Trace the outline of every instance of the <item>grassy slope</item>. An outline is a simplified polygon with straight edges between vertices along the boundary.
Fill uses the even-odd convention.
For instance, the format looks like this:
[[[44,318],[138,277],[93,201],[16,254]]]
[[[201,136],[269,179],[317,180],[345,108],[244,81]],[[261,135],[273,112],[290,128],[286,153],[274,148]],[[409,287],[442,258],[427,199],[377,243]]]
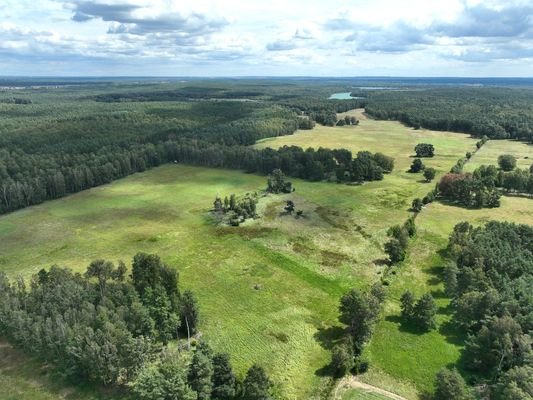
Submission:
[[[346,147],[356,150],[381,151],[396,158],[396,171],[380,182],[371,182],[359,187],[322,183],[295,182],[297,192],[290,196],[305,213],[306,218],[278,217],[286,196],[270,196],[259,204],[263,218],[238,228],[218,228],[211,225],[206,215],[216,194],[244,193],[264,188],[265,178],[238,172],[170,165],[132,176],[118,182],[14,213],[0,218],[0,268],[12,275],[19,273],[27,276],[54,262],[81,270],[96,257],[129,261],[137,251],[155,252],[180,271],[182,287],[190,287],[197,292],[204,315],[202,330],[217,349],[231,352],[235,368],[242,374],[253,361],[267,366],[284,398],[310,398],[318,396],[323,382],[316,374],[329,360],[327,347],[332,334],[327,328],[335,324],[338,298],[349,286],[363,286],[378,278],[382,268],[377,261],[384,257],[381,249],[388,226],[405,220],[411,199],[423,196],[433,185],[420,182],[421,176],[406,173],[414,145],[421,141],[435,143],[438,155],[425,163],[444,173],[467,151],[472,149],[475,141],[464,135],[412,130],[394,122],[362,120],[359,127],[330,128],[318,127],[314,131],[263,142],[260,146],[288,143],[309,146]],[[402,360],[407,360],[407,365],[417,364],[400,346],[423,345],[425,358],[431,361],[429,371],[456,359],[460,347],[446,341],[445,335],[435,333],[417,338],[400,330],[396,320],[385,319],[379,326],[367,353],[374,366],[367,378],[379,387],[401,381],[406,393],[430,387],[422,363],[412,370],[403,366]],[[387,313],[394,315],[397,309],[396,300],[404,285],[414,285],[420,293],[433,279],[433,251],[441,247],[454,223],[445,221],[452,214],[460,220],[469,218],[472,212],[434,204],[420,216],[420,235],[412,244],[411,257],[391,285],[392,299],[387,305]],[[499,213],[523,209],[525,199],[506,199]],[[437,212],[425,225],[424,218]],[[426,230],[434,235],[424,240]],[[255,284],[261,285],[261,290],[253,290]],[[441,350],[445,356],[435,357]]]

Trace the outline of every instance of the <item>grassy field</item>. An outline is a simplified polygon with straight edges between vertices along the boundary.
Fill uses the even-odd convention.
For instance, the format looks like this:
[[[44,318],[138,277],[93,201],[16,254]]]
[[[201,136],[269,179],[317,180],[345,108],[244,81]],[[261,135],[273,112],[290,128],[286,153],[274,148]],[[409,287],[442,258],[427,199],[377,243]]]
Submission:
[[[517,158],[517,168],[529,168],[533,163],[533,145],[518,141],[500,140],[489,140],[472,158],[466,166],[465,171],[471,172],[481,165],[498,165],[497,162],[498,157],[502,154],[511,154]]]
[[[344,148],[351,150],[354,155],[359,151],[381,152],[395,158],[395,171],[406,171],[412,162],[412,158],[415,154],[413,149],[417,143],[432,143],[435,147],[435,157],[431,159],[424,159],[424,163],[440,172],[447,172],[457,159],[475,148],[475,140],[464,134],[431,131],[423,129],[417,130],[407,127],[398,122],[392,121],[379,121],[366,118],[362,110],[354,110],[347,113],[339,114],[339,116],[354,115],[361,121],[358,126],[331,127],[318,125],[312,130],[301,130],[292,135],[266,139],[259,141],[256,147],[261,148],[269,147],[276,148],[286,145],[296,145],[305,148],[311,147]],[[414,176],[420,178],[419,174]]]
[[[241,374],[254,362],[264,365],[276,383],[279,396],[288,399],[319,399],[330,381],[322,372],[330,357],[329,350],[336,333],[338,298],[350,287],[365,287],[383,274],[383,246],[388,226],[405,221],[412,198],[425,195],[434,185],[421,182],[421,174],[406,174],[415,144],[422,141],[434,143],[437,156],[424,162],[444,174],[465,152],[474,149],[475,141],[465,135],[409,129],[398,123],[362,119],[359,127],[323,128],[262,142],[258,146],[292,144],[308,146],[345,147],[355,150],[380,151],[396,158],[396,170],[382,181],[353,186],[293,180],[297,191],[293,194],[263,198],[258,205],[262,219],[248,222],[239,228],[215,226],[207,215],[216,195],[240,194],[264,189],[267,178],[234,171],[168,165],[103,186],[0,217],[0,270],[29,277],[41,268],[56,264],[82,271],[91,260],[98,258],[129,261],[139,251],[158,253],[165,262],[179,270],[181,287],[194,289],[198,296],[203,317],[201,332],[216,349],[229,352],[237,372]],[[400,293],[408,287],[420,294],[428,289],[441,294],[438,250],[443,247],[454,224],[465,219],[480,223],[493,217],[533,223],[529,199],[503,198],[501,209],[472,211],[434,203],[418,216],[419,234],[411,243],[408,258],[389,279],[391,283],[383,321],[378,324],[375,335],[364,356],[371,361],[371,371],[364,377],[368,382],[414,399],[418,392],[431,389],[434,372],[459,358],[460,346],[448,324],[448,300],[440,296],[439,330],[426,335],[417,335],[403,330],[397,319]],[[289,197],[304,211],[304,219],[279,215]],[[21,370],[19,387],[33,388],[25,363],[15,364],[13,368]],[[0,398],[9,398],[11,388],[0,384]]]

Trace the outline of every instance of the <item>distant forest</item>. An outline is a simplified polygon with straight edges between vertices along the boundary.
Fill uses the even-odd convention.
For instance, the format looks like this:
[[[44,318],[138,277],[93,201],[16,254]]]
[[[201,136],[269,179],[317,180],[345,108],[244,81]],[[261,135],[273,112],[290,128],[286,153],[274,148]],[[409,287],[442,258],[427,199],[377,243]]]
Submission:
[[[377,169],[373,160],[365,158],[366,165],[348,166],[346,161],[340,162],[332,150],[291,148],[256,150],[248,147],[260,139],[292,134],[298,129],[312,129],[315,123],[333,126],[337,123],[336,113],[364,106],[372,117],[383,119],[397,119],[410,126],[464,132],[492,138],[512,138],[533,141],[533,90],[525,89],[416,86],[405,90],[362,90],[344,86],[348,82],[333,80],[257,80],[194,81],[182,83],[135,83],[128,80],[117,82],[102,81],[86,82],[82,85],[77,81],[56,82],[57,86],[34,89],[8,89],[0,92],[0,214],[99,185],[169,162],[176,162],[202,166],[240,169],[250,172],[267,174],[278,167],[290,176],[311,180],[364,180],[381,179],[387,168]],[[328,100],[331,92],[351,90],[355,100]],[[35,87],[55,82],[35,81]],[[13,85],[29,83],[15,81]]]
[[[377,119],[397,120],[416,128],[422,127],[433,130],[463,132],[478,137],[486,136],[492,139],[514,139],[525,140],[533,143],[533,90],[527,89],[451,87],[447,88],[411,90],[403,91],[373,91],[366,105],[366,110],[368,114]]]

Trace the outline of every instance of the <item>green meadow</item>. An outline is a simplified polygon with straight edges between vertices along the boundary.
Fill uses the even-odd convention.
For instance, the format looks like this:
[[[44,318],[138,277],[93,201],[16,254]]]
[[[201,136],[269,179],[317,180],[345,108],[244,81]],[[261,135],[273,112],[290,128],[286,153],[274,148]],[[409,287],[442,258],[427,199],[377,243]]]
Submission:
[[[481,165],[498,165],[498,156],[505,154],[510,154],[516,157],[517,161],[517,167],[522,169],[530,167],[533,163],[533,145],[520,141],[498,140],[489,140],[472,158],[465,168],[469,173]]]
[[[331,387],[331,380],[323,372],[330,359],[329,349],[337,336],[337,307],[340,296],[351,287],[365,287],[385,275],[383,244],[389,226],[405,221],[412,198],[424,196],[435,184],[423,182],[422,175],[407,173],[416,143],[425,142],[435,144],[436,157],[423,161],[443,175],[465,152],[474,150],[476,141],[463,134],[410,129],[396,122],[369,120],[357,111],[362,123],[356,127],[322,127],[260,142],[257,147],[292,145],[378,151],[395,158],[396,169],[382,181],[353,186],[322,182],[316,183],[292,180],[297,191],[289,195],[271,195],[261,198],[258,207],[261,218],[236,227],[217,227],[208,214],[216,196],[260,191],[266,187],[266,177],[234,171],[174,165],[167,165],[96,188],[0,217],[0,269],[12,276],[19,274],[27,278],[41,269],[55,264],[83,271],[90,261],[99,258],[128,262],[139,251],[159,254],[164,262],[180,271],[180,288],[192,288],[198,297],[202,314],[201,333],[217,350],[230,352],[235,370],[242,375],[253,362],[263,365],[276,383],[276,392],[283,399],[320,399]],[[387,273],[388,296],[383,315],[363,356],[370,362],[370,371],[361,378],[367,382],[415,400],[420,392],[432,390],[434,374],[442,367],[459,360],[462,339],[450,324],[449,300],[443,294],[440,279],[442,260],[439,250],[446,246],[447,238],[455,223],[466,220],[479,224],[493,218],[533,224],[533,209],[529,199],[504,197],[501,208],[493,210],[470,210],[434,203],[426,207],[417,218],[418,233],[410,243],[408,259]],[[421,335],[404,330],[399,322],[399,297],[407,287],[419,294],[430,290],[436,295],[439,307],[439,330]],[[28,374],[20,373],[16,381],[0,376],[0,398],[31,398],[35,385]],[[302,218],[282,215],[284,202],[290,198],[304,213]],[[18,397],[9,382],[27,389],[25,397]],[[370,393],[347,395],[346,399],[374,399]],[[54,388],[43,390],[42,399],[54,398]],[[28,364],[15,362],[13,368],[23,370]]]

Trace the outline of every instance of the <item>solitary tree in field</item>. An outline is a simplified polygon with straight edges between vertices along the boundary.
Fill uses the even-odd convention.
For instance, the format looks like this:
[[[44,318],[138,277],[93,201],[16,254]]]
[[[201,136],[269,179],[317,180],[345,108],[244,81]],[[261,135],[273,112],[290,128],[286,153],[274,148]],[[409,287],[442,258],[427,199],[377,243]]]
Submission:
[[[433,168],[425,168],[423,174],[427,182],[431,182],[435,177],[436,173],[436,170]]]
[[[353,288],[341,298],[339,309],[340,313],[339,321],[347,325],[348,332],[353,339],[353,343],[357,351],[360,351],[364,342],[369,338],[372,326],[379,313],[379,300],[371,294],[362,292]]]
[[[434,155],[434,146],[431,144],[424,143],[420,143],[415,146],[415,150],[417,157],[433,157]]]
[[[408,172],[415,173],[417,173],[424,169],[425,167],[422,161],[418,158],[417,158],[413,160],[413,161]]]
[[[516,166],[516,158],[512,155],[507,154],[503,154],[498,157],[498,163],[500,167],[503,171],[512,171]]]
[[[411,207],[412,211],[416,212],[417,213],[421,211],[423,206],[423,202],[421,199],[417,198],[412,201],[412,205]]]
[[[391,263],[394,264],[404,260],[406,255],[405,247],[401,244],[399,240],[395,238],[390,239],[385,245],[385,251],[388,255]]]

